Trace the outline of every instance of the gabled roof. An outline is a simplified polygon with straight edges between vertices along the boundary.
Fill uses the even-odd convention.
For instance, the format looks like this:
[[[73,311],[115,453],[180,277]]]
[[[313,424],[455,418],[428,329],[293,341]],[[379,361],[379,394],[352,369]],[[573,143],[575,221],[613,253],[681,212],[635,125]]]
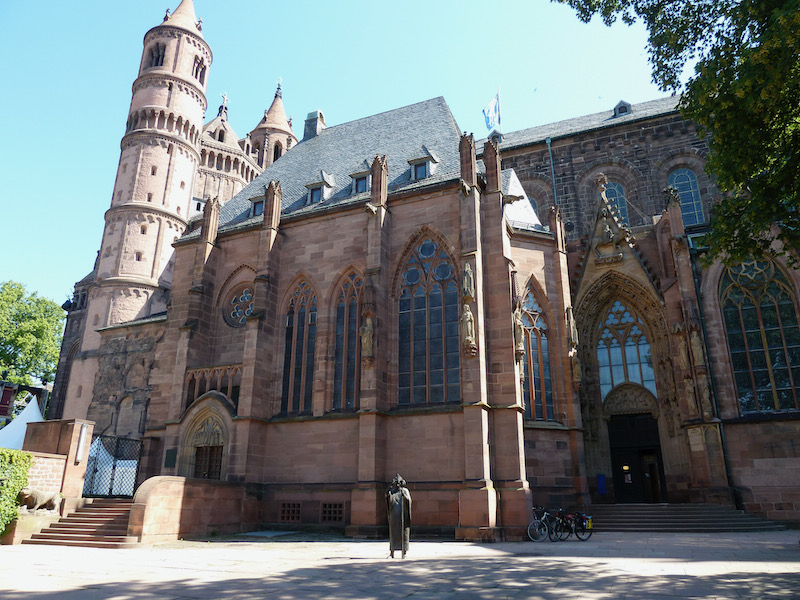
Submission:
[[[602,112],[543,125],[504,134],[500,147],[501,151],[507,151],[513,148],[544,142],[548,137],[555,139],[596,130],[676,112],[680,96],[671,96],[642,103],[630,105],[629,113],[615,116],[614,107]]]
[[[309,214],[335,206],[369,200],[369,192],[352,195],[352,174],[363,172],[365,163],[370,164],[376,155],[387,156],[389,192],[418,188],[460,177],[459,139],[461,134],[444,98],[440,97],[324,129],[318,135],[300,142],[266,169],[238,194],[220,209],[220,231],[243,223],[249,219],[252,198],[263,197],[265,188],[271,180],[279,181],[282,189],[282,215]],[[329,198],[312,205],[306,205],[307,184],[318,181],[322,170],[335,182]],[[409,161],[429,154],[434,155],[439,162],[435,174],[420,180],[411,180]]]

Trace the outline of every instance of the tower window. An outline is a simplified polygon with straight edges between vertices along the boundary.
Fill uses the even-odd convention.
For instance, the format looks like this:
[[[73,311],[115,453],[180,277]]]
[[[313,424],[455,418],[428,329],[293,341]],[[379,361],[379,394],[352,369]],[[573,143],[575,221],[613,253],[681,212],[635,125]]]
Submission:
[[[225,131],[222,129],[221,128],[218,132],[218,136],[217,137],[218,141],[223,142],[225,141]]]
[[[146,225],[142,225],[140,229],[141,234],[144,235],[147,233],[147,227]]]
[[[163,65],[165,53],[165,44],[157,43],[150,48],[147,59],[146,68],[158,67]]]
[[[152,202],[152,193],[148,193],[147,196],[147,202]]]
[[[206,68],[203,60],[199,57],[195,57],[192,75],[202,84],[204,83]]]
[[[141,262],[143,258],[142,252],[136,252],[135,255],[135,259],[137,262]]]
[[[157,167],[155,166],[151,166],[151,175],[154,176],[157,174]]]
[[[185,189],[185,182],[183,181],[181,181],[180,185],[180,189],[183,190]]]
[[[282,146],[278,143],[276,143],[274,147],[273,154],[273,162],[277,160],[281,157],[282,153]]]

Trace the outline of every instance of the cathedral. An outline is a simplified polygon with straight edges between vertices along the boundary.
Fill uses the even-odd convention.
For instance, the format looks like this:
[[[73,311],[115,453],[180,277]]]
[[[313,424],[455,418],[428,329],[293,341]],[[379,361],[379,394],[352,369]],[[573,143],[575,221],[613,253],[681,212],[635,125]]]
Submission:
[[[207,80],[213,57],[190,0],[146,33],[98,258],[65,307],[68,319],[48,418],[90,419],[97,434],[141,441],[137,483],[180,477],[210,486],[224,482],[241,494],[242,522],[328,524],[355,536],[374,536],[386,526],[385,489],[401,473],[414,499],[414,525],[469,540],[519,539],[534,505],[567,506],[618,503],[717,503],[778,520],[800,520],[800,386],[799,273],[781,261],[760,256],[740,265],[706,264],[703,243],[717,189],[704,168],[708,145],[677,110],[675,97],[635,105],[622,101],[604,112],[478,140],[461,131],[442,97],[329,127],[321,111],[310,112],[297,136],[285,114],[281,88],[256,128],[240,138],[229,125],[226,101],[205,125]]]

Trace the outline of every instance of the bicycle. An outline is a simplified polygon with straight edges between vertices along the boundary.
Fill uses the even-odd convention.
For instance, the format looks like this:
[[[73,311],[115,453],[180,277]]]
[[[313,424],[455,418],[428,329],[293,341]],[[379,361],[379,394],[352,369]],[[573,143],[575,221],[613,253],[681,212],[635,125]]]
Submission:
[[[556,513],[554,521],[551,525],[549,535],[550,541],[563,541],[567,539],[574,533],[577,539],[581,541],[585,541],[589,539],[593,532],[593,526],[592,517],[577,510],[574,515],[566,513],[560,508]]]
[[[531,541],[538,542],[542,541],[548,537],[549,533],[549,527],[548,522],[551,518],[551,516],[547,510],[542,507],[536,507],[533,511],[533,519],[528,526],[527,531],[529,537]]]

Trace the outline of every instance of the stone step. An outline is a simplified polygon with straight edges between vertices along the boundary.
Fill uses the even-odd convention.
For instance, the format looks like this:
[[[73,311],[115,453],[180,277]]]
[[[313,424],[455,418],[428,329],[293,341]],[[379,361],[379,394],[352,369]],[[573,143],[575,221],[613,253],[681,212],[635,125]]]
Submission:
[[[786,529],[783,524],[770,521],[742,511],[718,505],[698,504],[661,504],[655,505],[619,504],[617,505],[594,505],[583,511],[592,516],[594,529],[598,531],[686,532],[719,532],[776,531]]]
[[[92,502],[61,519],[23,542],[29,544],[48,544],[64,546],[76,546],[106,548],[126,548],[138,546],[138,538],[127,535],[131,504],[130,500],[122,501],[103,500],[99,502]]]

